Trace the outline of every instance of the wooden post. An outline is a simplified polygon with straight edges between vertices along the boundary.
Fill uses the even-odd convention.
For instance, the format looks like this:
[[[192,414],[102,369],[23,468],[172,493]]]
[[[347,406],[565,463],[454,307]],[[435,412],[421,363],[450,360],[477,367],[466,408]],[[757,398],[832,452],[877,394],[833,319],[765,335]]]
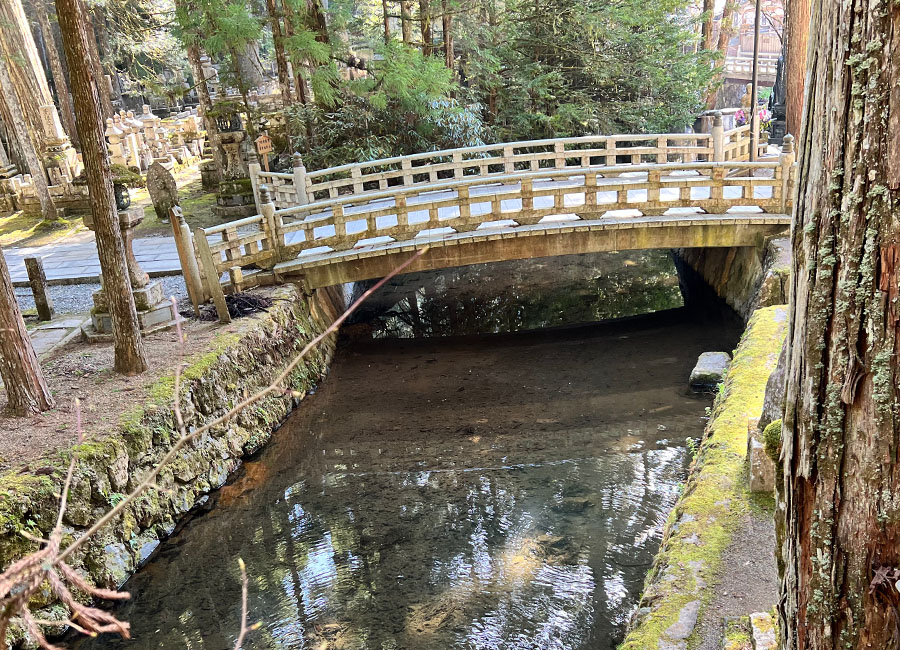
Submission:
[[[786,134],[783,139],[782,150],[779,169],[782,183],[781,192],[781,209],[784,214],[791,214],[791,203],[793,199],[793,165],[795,160],[794,143],[794,138],[791,134]]]
[[[238,293],[243,290],[244,280],[242,269],[239,266],[229,267],[229,277],[232,288],[232,293]]]
[[[723,120],[721,111],[715,111],[713,114],[713,125],[711,130],[713,150],[712,160],[716,162],[720,162],[724,161],[724,131]]]
[[[309,203],[310,199],[308,191],[308,179],[305,166],[304,166],[301,154],[298,151],[293,154],[293,179],[298,205],[304,205]]]
[[[261,204],[260,213],[263,218],[262,224],[267,236],[269,248],[271,249],[273,257],[273,265],[282,260],[282,254],[283,246],[280,233],[276,221],[276,206],[271,200],[269,190],[265,184],[260,187],[260,194]]]
[[[203,264],[207,285],[207,291],[212,298],[216,308],[220,324],[230,323],[231,319],[223,291],[220,282],[220,274],[217,269],[204,229],[197,227],[194,232],[201,263]]]
[[[259,195],[259,190],[260,180],[259,175],[261,168],[258,158],[254,154],[250,154],[250,161],[248,166],[252,189],[254,196],[257,211],[260,212],[261,201]]]
[[[24,261],[35,303],[39,321],[50,321],[55,313],[52,300],[49,295],[47,282],[41,257],[25,257]]]
[[[723,213],[727,210],[724,204],[724,190],[725,168],[717,165],[712,167],[710,177],[710,209],[715,213]]]
[[[503,148],[503,153],[504,173],[509,174],[514,173],[514,149],[511,145]]]
[[[196,315],[199,314],[199,307],[207,298],[200,276],[199,270],[194,252],[191,233],[184,217],[182,209],[178,206],[173,206],[170,210],[170,221],[187,291]]]

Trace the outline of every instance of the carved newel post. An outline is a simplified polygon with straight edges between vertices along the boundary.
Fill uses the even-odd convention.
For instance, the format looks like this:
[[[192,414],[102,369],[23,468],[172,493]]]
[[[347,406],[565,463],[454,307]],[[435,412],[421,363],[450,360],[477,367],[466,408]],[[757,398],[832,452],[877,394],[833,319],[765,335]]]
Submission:
[[[142,332],[147,333],[175,326],[178,316],[171,302],[165,298],[161,282],[157,280],[151,280],[148,274],[138,263],[133,250],[134,230],[143,220],[143,208],[137,207],[123,210],[120,204],[119,223],[124,245],[129,278]],[[83,331],[88,340],[110,340],[112,333],[112,322],[101,276],[101,289],[93,293],[92,327]],[[85,225],[92,230],[94,229],[93,215],[89,213],[83,217]]]

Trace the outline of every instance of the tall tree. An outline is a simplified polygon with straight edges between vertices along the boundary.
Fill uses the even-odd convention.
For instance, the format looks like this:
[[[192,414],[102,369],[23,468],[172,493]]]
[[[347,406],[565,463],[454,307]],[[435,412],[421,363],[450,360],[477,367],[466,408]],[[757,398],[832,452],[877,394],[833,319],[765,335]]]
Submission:
[[[53,102],[46,76],[22,4],[21,0],[0,0],[0,54],[4,54],[9,65],[8,72],[17,91],[18,100],[35,150],[42,151],[44,143],[39,107]],[[5,97],[0,93],[0,117],[7,122],[11,117]]]
[[[225,168],[225,153],[219,142],[219,130],[213,112],[213,106],[207,81],[204,74],[200,59],[200,49],[196,42],[192,42],[186,46],[187,56],[194,80],[199,105],[202,111],[204,124],[215,164],[221,178],[222,173]]]
[[[114,111],[112,104],[110,88],[104,70],[100,57],[99,49],[94,22],[97,10],[90,10],[82,4],[85,15],[85,28],[87,35],[87,40],[89,47],[87,53],[94,68],[102,111],[101,115],[105,119],[111,117]]]
[[[715,63],[715,77],[721,80],[725,67],[725,59],[727,56],[729,42],[734,33],[734,12],[738,5],[737,0],[726,0],[723,10],[717,42],[716,52],[719,53]],[[714,109],[719,88],[718,84],[713,84],[707,96],[707,109]]]
[[[883,0],[813,0],[807,74],[817,82],[807,86],[799,152],[799,188],[793,222],[793,268],[790,310],[779,510],[783,567],[779,616],[785,650],[851,650],[899,648],[898,583],[900,568],[900,399],[900,141],[900,4]]]
[[[49,220],[56,220],[59,216],[49,191],[46,174],[34,145],[33,139],[29,133],[24,112],[4,56],[0,52],[0,91],[4,97],[9,116],[10,124],[23,154],[39,201],[43,218]]]
[[[412,15],[411,0],[400,0],[401,16],[401,35],[403,43],[410,45],[412,44]]]
[[[98,87],[97,71],[90,54],[97,44],[89,40],[87,28],[89,21],[80,0],[57,0],[56,7],[70,73],[77,123],[95,227],[100,264],[114,332],[114,370],[124,374],[140,374],[148,368],[126,262],[124,245],[119,226],[109,159],[107,153]]]
[[[3,252],[0,249],[0,373],[7,395],[8,407],[15,415],[24,415],[35,414],[53,407],[54,401],[44,378],[21,314]]]
[[[713,37],[714,33],[715,5],[715,0],[703,0],[703,21],[701,27],[701,45],[703,49],[709,51],[713,49],[714,43]]]
[[[786,81],[786,103],[785,112],[787,133],[799,133],[803,114],[804,87],[806,75],[806,61],[810,27],[810,0],[786,0],[786,8],[784,31],[785,35],[784,46],[785,57],[784,66]]]
[[[58,104],[63,125],[74,145],[79,146],[75,121],[73,104],[66,75],[64,71],[56,41],[50,22],[46,4],[47,0],[34,0],[33,6],[43,38],[51,70],[53,81],[58,98]]]
[[[444,52],[445,64],[447,68],[453,70],[455,58],[454,52],[452,30],[452,14],[448,0],[442,0],[442,36]]]
[[[287,56],[286,58],[281,21],[281,16],[276,5],[276,0],[266,0],[266,4],[269,15],[273,38],[273,42],[276,58],[276,64],[283,105],[287,106],[292,103],[291,88],[291,81],[288,69]]]
[[[431,55],[433,48],[433,41],[432,22],[430,0],[419,0],[419,12],[420,30],[422,42],[422,51],[423,55],[427,56]]]
[[[385,44],[389,44],[391,39],[390,16],[388,0],[382,0],[382,10],[383,22],[384,40]]]

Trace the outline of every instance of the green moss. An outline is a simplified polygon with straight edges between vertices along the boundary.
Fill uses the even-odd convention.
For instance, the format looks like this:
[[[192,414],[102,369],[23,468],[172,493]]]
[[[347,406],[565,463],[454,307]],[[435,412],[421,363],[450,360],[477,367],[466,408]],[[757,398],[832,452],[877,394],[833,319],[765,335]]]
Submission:
[[[676,622],[683,607],[694,600],[709,603],[723,554],[738,524],[751,507],[743,479],[748,419],[761,413],[767,379],[775,366],[785,333],[786,316],[784,306],[761,309],[755,312],[736,351],[715,403],[712,416],[683,494],[667,522],[663,543],[648,577],[644,598],[652,602],[652,610],[627,636],[620,650],[641,650],[657,648],[667,629]],[[666,577],[664,585],[656,581],[663,573]]]
[[[750,632],[749,618],[745,616],[743,617],[726,619],[724,629],[722,646],[723,650],[752,650],[752,640]]]
[[[773,462],[778,463],[781,450],[781,435],[782,421],[779,419],[770,423],[763,431],[763,442],[766,453]]]

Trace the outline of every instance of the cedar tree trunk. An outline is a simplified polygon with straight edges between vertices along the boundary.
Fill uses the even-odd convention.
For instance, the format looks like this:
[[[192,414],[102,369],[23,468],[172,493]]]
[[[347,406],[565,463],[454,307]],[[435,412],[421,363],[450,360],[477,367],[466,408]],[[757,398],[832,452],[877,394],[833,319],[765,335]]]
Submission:
[[[87,28],[89,20],[81,5],[81,0],[57,0],[56,7],[70,73],[77,123],[95,227],[100,264],[114,331],[114,370],[124,374],[139,374],[148,369],[126,262],[124,245],[118,222],[118,214],[113,193],[112,176],[106,146],[98,85],[106,80],[97,79],[98,70],[91,57],[91,50],[96,51],[96,43],[89,40]]]
[[[786,4],[785,33],[785,48],[786,127],[788,133],[800,133],[803,110],[804,89],[806,74],[806,65],[810,23],[810,0],[788,0]]]
[[[30,136],[23,111],[6,62],[4,57],[0,53],[0,90],[5,98],[7,109],[10,115],[11,126],[23,155],[34,185],[44,219],[51,220],[56,220],[59,216],[53,201],[50,195],[46,175],[33,142]]]
[[[853,650],[898,648],[900,556],[900,414],[898,410],[900,283],[900,4],[883,0],[814,0],[809,49],[809,83],[799,149],[799,188],[793,223],[793,268],[787,358],[787,373],[778,522],[783,567],[779,612],[784,648],[791,650]]]
[[[54,84],[57,94],[61,117],[65,130],[72,142],[76,147],[80,146],[78,141],[77,130],[75,123],[74,110],[68,83],[59,54],[54,33],[51,27],[45,0],[34,0],[33,5],[43,37],[47,52]]]
[[[0,373],[7,396],[9,410],[16,415],[31,415],[54,407],[54,401],[47,386],[16,300],[14,290],[4,255],[0,249]]]

